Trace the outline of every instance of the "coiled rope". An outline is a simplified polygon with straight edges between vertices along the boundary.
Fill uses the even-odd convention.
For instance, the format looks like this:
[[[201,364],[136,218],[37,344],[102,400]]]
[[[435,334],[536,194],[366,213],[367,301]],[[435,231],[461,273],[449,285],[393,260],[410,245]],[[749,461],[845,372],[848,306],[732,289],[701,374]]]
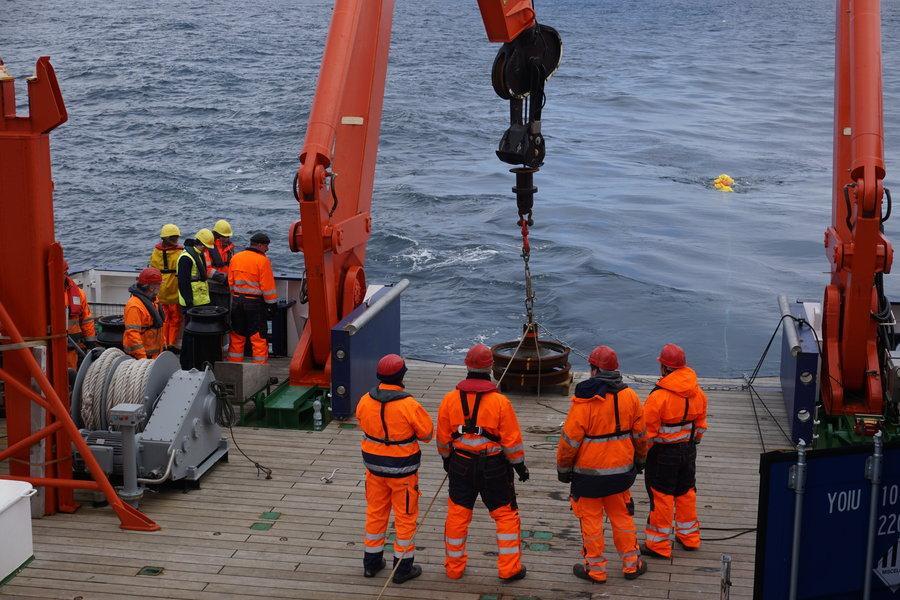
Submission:
[[[81,390],[81,405],[80,412],[84,428],[93,430],[101,429],[105,418],[107,423],[110,409],[120,404],[129,403],[143,403],[143,397],[153,360],[145,359],[137,360],[133,359],[119,360],[127,355],[117,348],[108,348],[88,367]],[[107,379],[111,381],[104,395],[104,385]],[[113,369],[112,378],[110,379],[110,373]]]

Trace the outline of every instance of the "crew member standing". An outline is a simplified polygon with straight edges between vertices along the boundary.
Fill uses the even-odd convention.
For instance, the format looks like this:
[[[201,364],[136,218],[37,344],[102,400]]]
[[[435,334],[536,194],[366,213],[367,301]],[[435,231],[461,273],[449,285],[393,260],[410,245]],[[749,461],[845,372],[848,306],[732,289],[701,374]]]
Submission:
[[[499,577],[507,582],[525,578],[526,569],[521,563],[521,527],[513,480],[513,468],[521,481],[527,481],[529,473],[524,461],[524,446],[516,415],[508,398],[499,392],[491,380],[492,352],[487,346],[478,343],[468,351],[465,361],[468,371],[467,378],[459,383],[454,390],[445,395],[439,408],[437,444],[449,477],[449,495],[445,529],[445,572],[450,579],[460,579],[463,575],[467,563],[466,540],[475,502],[479,494],[495,523],[498,550],[497,563]]]
[[[130,286],[129,291],[132,295],[126,304],[124,310],[124,320],[125,330],[123,338],[123,350],[136,359],[153,359],[162,351],[162,338],[163,316],[159,308],[157,298],[163,279],[161,272],[151,266],[141,271],[134,286]]]
[[[271,240],[265,233],[259,232],[252,235],[249,248],[234,255],[229,266],[228,282],[232,295],[231,324],[232,330],[229,335],[227,360],[231,362],[243,362],[245,339],[249,338],[252,349],[252,363],[257,364],[266,364],[268,360],[267,322],[269,317],[273,316],[277,305],[277,295],[274,277],[270,261],[266,254]]]
[[[208,229],[202,229],[197,232],[195,239],[189,238],[185,240],[185,246],[177,261],[178,299],[183,313],[186,313],[187,309],[210,304],[208,280],[208,267],[205,255],[205,250],[213,246],[213,235]]]
[[[377,366],[377,377],[381,383],[360,399],[355,415],[364,434],[361,445],[366,472],[365,490],[367,503],[365,531],[364,577],[373,577],[385,567],[383,551],[390,513],[393,506],[396,537],[393,544],[395,564],[400,561],[393,578],[394,583],[401,583],[419,576],[422,571],[420,566],[414,565],[415,535],[419,498],[418,473],[421,457],[419,442],[429,443],[433,435],[433,424],[428,414],[415,398],[404,390],[403,379],[407,369],[403,358],[394,353],[381,358]]]
[[[573,575],[585,580],[605,583],[607,579],[607,561],[604,555],[603,519],[605,510],[612,527],[614,544],[622,560],[625,579],[632,580],[646,572],[646,563],[641,559],[633,517],[634,505],[630,491],[647,451],[641,405],[637,393],[623,383],[616,353],[609,346],[597,346],[589,356],[591,378],[577,384],[567,417],[563,426],[557,450],[557,468],[559,481],[571,484],[570,502],[573,512],[580,522],[583,542],[582,553],[584,561],[573,566]]]
[[[188,311],[192,308],[209,305],[211,301],[208,282],[206,249],[213,247],[213,234],[207,229],[201,229],[196,234],[196,238],[185,240],[184,249],[178,260],[177,266],[178,292],[179,301],[185,325],[180,356],[180,362],[182,370],[189,370],[202,365],[204,361],[221,359],[221,349],[212,356],[200,349],[189,327],[190,316]]]
[[[230,262],[234,254],[234,244],[230,241],[233,231],[229,222],[221,218],[214,225],[212,231],[214,239],[214,246],[208,250],[208,272],[211,300],[213,304],[230,309],[230,294],[227,279]]]
[[[71,369],[78,369],[79,355],[76,349],[76,345],[89,349],[97,346],[97,340],[94,319],[85,293],[69,276],[69,263],[64,260],[64,272],[65,304],[67,319],[68,348],[67,353],[67,367]]]
[[[179,244],[180,230],[175,224],[165,224],[160,231],[161,241],[154,247],[148,264],[162,273],[162,282],[158,297],[159,304],[164,320],[162,334],[164,349],[171,349],[179,353],[181,345],[181,332],[183,321],[179,301],[177,271],[177,262],[184,248]]]
[[[651,511],[648,517],[644,553],[658,558],[671,558],[672,548],[673,518],[675,537],[684,550],[697,550],[701,544],[700,523],[697,516],[695,480],[696,470],[696,447],[707,428],[707,398],[699,386],[696,373],[687,366],[684,350],[675,344],[665,344],[658,358],[662,375],[646,400],[644,414],[650,448],[647,459],[645,480],[650,498]]]

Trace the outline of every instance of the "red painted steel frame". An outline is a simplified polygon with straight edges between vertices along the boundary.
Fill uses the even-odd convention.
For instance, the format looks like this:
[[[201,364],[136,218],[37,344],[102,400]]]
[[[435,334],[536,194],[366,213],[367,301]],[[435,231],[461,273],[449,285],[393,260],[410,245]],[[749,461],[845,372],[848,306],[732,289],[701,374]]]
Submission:
[[[366,246],[371,230],[371,199],[378,145],[394,4],[394,0],[336,0],[298,169],[295,192],[299,202],[301,220],[290,226],[289,243],[292,250],[304,252],[309,301],[309,318],[293,355],[290,370],[291,385],[330,386],[330,339],[332,326],[362,302],[367,287],[364,268]],[[500,42],[510,41],[536,22],[531,0],[478,0],[488,38]]]
[[[825,406],[828,414],[882,414],[883,392],[877,338],[878,324],[872,315],[879,310],[874,275],[890,272],[893,248],[881,232],[884,166],[881,49],[881,20],[879,0],[837,0],[835,74],[833,222],[825,234],[826,253],[831,263],[831,284],[826,287],[823,311],[823,366],[822,389]],[[851,207],[848,214],[844,190],[849,193]],[[846,225],[849,216],[852,230]]]
[[[34,77],[28,79],[29,117],[16,116],[14,79],[0,65],[0,239],[3,243],[0,259],[0,332],[3,345],[19,345],[5,350],[0,377],[5,383],[8,447],[0,453],[0,460],[10,459],[10,475],[1,478],[26,481],[46,487],[44,514],[75,511],[78,506],[74,501],[73,490],[77,488],[101,490],[119,517],[122,528],[146,531],[159,530],[158,525],[118,497],[75,426],[67,410],[68,392],[62,250],[54,238],[53,187],[50,171],[49,132],[67,120],[67,114],[55,75],[48,57],[41,57],[37,63]],[[44,477],[32,477],[28,447],[47,438]],[[71,449],[73,445],[80,451],[94,480],[80,481],[71,478]],[[46,426],[34,433],[31,426],[32,401],[47,410]],[[28,345],[33,342],[45,343],[48,349],[46,375]],[[31,389],[35,383],[39,386],[42,396]]]

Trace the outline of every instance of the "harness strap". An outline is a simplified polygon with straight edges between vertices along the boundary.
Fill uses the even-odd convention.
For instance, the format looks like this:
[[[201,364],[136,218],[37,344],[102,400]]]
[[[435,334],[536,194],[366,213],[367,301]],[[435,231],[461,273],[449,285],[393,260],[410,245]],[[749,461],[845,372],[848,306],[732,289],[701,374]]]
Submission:
[[[451,438],[455,440],[466,434],[472,434],[481,436],[496,443],[500,443],[501,437],[497,435],[484,431],[481,427],[477,426],[477,418],[481,400],[484,394],[483,392],[475,392],[475,398],[471,414],[469,412],[468,405],[466,401],[466,393],[458,389],[461,406],[465,418],[465,422],[455,431],[451,433]]]
[[[384,439],[372,436],[367,433],[363,435],[368,439],[388,446],[395,445],[402,445],[411,443],[418,440],[414,435],[410,437],[403,440],[394,440]]]
[[[614,411],[615,421],[615,430],[613,433],[598,435],[585,435],[585,439],[607,439],[621,435],[622,432],[620,424],[619,406],[618,399],[618,392],[613,392]]]

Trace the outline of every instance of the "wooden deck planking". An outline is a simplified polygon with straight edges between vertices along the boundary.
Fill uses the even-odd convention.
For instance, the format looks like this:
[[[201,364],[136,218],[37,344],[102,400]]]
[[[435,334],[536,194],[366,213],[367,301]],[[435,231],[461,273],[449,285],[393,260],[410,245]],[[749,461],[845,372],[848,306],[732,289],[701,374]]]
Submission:
[[[332,423],[322,433],[236,428],[237,440],[246,453],[275,470],[272,481],[256,477],[256,471],[236,450],[202,480],[202,489],[185,494],[172,491],[148,495],[141,508],[164,528],[158,533],[122,532],[112,511],[84,506],[76,513],[34,520],[35,561],[0,591],[0,597],[29,597],[98,599],[132,597],[187,598],[370,598],[378,595],[385,578],[365,579],[361,575],[362,535],[365,508],[364,473],[359,456],[359,432]],[[443,525],[446,485],[417,536],[417,559],[426,571],[421,578],[401,586],[391,586],[385,598],[416,598],[438,594],[448,599],[474,600],[487,593],[503,598],[718,598],[720,555],[725,551],[733,556],[733,599],[751,598],[756,535],[748,534],[729,541],[710,541],[731,533],[706,530],[703,549],[690,554],[677,549],[671,562],[648,559],[649,573],[632,583],[618,575],[619,564],[607,526],[607,552],[612,577],[606,586],[590,585],[571,576],[571,566],[581,558],[578,523],[568,508],[567,487],[555,481],[555,436],[568,406],[568,397],[544,394],[541,398],[512,396],[523,431],[531,481],[516,484],[524,529],[552,532],[549,551],[524,550],[529,577],[513,584],[501,584],[496,577],[494,527],[482,505],[476,509],[469,537],[469,565],[464,579],[452,582],[443,576]],[[756,526],[759,436],[747,392],[733,379],[708,382],[710,429],[698,451],[698,510],[704,526],[751,528]],[[442,396],[464,375],[462,368],[414,361],[406,380],[408,389],[419,398],[434,417]],[[422,514],[445,476],[433,444],[425,447],[420,480]],[[758,408],[763,439],[768,449],[784,447],[786,441],[764,409]],[[784,410],[776,380],[765,380],[760,391],[776,418],[783,419]],[[638,529],[644,524],[649,505],[641,476],[633,489]],[[249,529],[268,510],[282,513],[269,532]],[[643,398],[652,386],[653,377],[639,377],[629,381]],[[154,577],[136,575],[141,566],[162,566],[165,572]],[[5,445],[5,422],[0,420],[0,446]],[[320,481],[339,467],[331,485]]]

